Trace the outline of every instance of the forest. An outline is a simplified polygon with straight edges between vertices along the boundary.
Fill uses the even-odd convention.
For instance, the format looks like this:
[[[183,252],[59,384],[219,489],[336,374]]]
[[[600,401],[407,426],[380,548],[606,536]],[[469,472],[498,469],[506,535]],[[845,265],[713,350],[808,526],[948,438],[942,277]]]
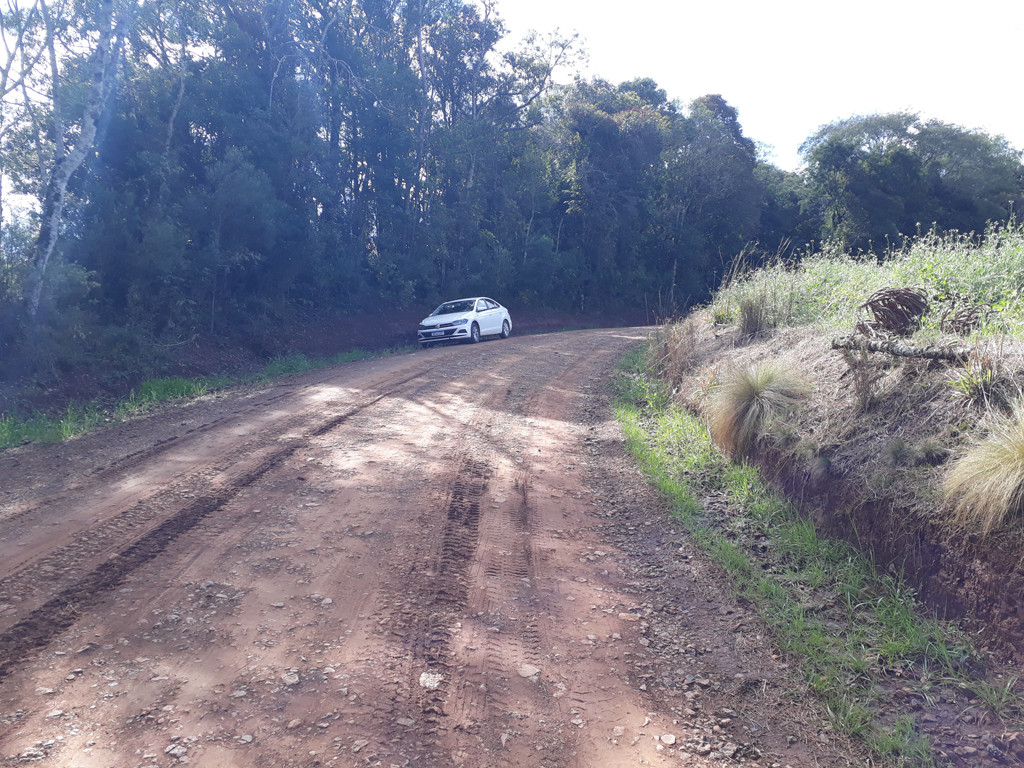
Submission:
[[[830,242],[848,251],[883,258],[887,249],[922,231],[981,233],[989,222],[1012,221],[1024,208],[1024,164],[1005,139],[908,113],[854,116],[819,128],[803,143],[799,172],[778,169],[743,131],[737,110],[717,93],[679,104],[648,77],[616,84],[597,78],[556,81],[582,54],[578,40],[551,34],[510,41],[493,5],[462,0],[4,0],[0,60],[0,379],[46,377],[97,366],[136,366],[157,348],[207,336],[250,340],[271,334],[284,322],[311,322],[336,313],[382,313],[464,295],[489,294],[516,311],[621,312],[646,306],[664,318],[706,300],[735,260],[797,259],[815,244]]]

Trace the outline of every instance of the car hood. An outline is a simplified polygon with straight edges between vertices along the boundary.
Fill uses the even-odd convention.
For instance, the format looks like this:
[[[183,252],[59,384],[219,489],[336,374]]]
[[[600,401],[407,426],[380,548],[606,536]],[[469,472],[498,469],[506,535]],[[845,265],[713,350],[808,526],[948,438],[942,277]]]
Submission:
[[[441,315],[429,316],[420,321],[422,325],[435,326],[447,323],[451,323],[460,319],[468,319],[472,314],[472,312],[460,312]]]

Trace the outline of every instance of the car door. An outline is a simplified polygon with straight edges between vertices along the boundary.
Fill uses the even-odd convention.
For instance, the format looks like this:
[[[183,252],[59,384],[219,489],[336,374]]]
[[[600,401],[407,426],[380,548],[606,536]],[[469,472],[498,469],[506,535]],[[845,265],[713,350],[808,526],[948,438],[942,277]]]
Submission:
[[[476,309],[480,330],[482,335],[490,335],[500,331],[500,326],[495,330],[495,322],[496,312],[487,299],[482,298],[477,300]]]

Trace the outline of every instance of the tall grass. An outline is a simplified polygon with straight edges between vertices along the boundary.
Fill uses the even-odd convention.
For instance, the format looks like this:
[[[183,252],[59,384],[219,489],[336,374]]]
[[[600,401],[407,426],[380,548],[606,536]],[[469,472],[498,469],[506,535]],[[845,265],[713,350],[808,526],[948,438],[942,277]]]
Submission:
[[[777,363],[771,362],[752,367],[733,369],[726,374],[723,381],[714,391],[708,404],[708,418],[711,432],[719,446],[730,455],[741,457],[748,454],[770,424],[794,407],[809,391],[808,386],[791,371]]]
[[[1009,414],[990,413],[989,433],[984,439],[966,449],[949,470],[944,487],[947,502],[951,507],[953,519],[959,523],[979,527],[984,536],[1011,516],[1020,516],[1024,508],[1024,402],[1018,400],[1013,403]]]
[[[902,247],[892,249],[882,257],[850,255],[831,245],[797,260],[779,261],[757,269],[746,269],[739,263],[714,297],[708,308],[715,319],[740,324],[750,321],[740,316],[740,308],[753,302],[760,305],[760,322],[772,326],[816,325],[831,329],[852,329],[857,319],[857,307],[878,289],[891,286],[917,286],[939,298],[960,295],[993,311],[982,333],[1024,333],[1024,224],[1012,221],[1004,225],[993,225],[981,236],[952,233],[941,235],[928,232],[910,240]],[[938,312],[925,317],[924,329],[934,331],[939,322]]]

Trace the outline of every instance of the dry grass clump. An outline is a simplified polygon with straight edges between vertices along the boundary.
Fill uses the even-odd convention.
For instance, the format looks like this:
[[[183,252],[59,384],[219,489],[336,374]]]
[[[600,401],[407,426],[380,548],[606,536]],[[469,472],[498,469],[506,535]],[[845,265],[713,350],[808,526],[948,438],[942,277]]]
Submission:
[[[769,425],[794,408],[810,391],[809,386],[791,370],[775,362],[769,362],[752,367],[736,368],[725,374],[721,383],[714,391],[706,406],[710,432],[717,443],[727,454],[734,456],[747,456]]]
[[[741,335],[744,339],[753,339],[762,335],[771,329],[774,324],[771,320],[771,314],[767,305],[768,297],[764,292],[759,292],[752,295],[742,297],[739,303],[739,327]]]
[[[867,412],[879,397],[879,384],[885,374],[882,368],[871,360],[866,350],[862,349],[858,352],[843,349],[843,357],[848,367],[852,379],[855,397],[860,411]]]
[[[950,468],[944,483],[946,502],[955,522],[962,525],[978,526],[984,536],[1002,524],[1011,516],[1020,515],[1024,506],[1024,401],[1017,399],[1008,415],[995,415],[991,418],[988,436],[979,443],[967,449]]]
[[[664,378],[673,389],[678,386],[686,374],[700,358],[697,322],[692,315],[682,322],[666,323],[659,336],[656,348],[656,356]]]
[[[949,383],[958,399],[969,405],[980,405],[988,408],[1005,402],[1008,397],[1011,379],[1005,372],[1004,357],[1001,342],[998,346],[988,345],[978,345],[970,354],[962,367],[954,370],[949,374]]]

